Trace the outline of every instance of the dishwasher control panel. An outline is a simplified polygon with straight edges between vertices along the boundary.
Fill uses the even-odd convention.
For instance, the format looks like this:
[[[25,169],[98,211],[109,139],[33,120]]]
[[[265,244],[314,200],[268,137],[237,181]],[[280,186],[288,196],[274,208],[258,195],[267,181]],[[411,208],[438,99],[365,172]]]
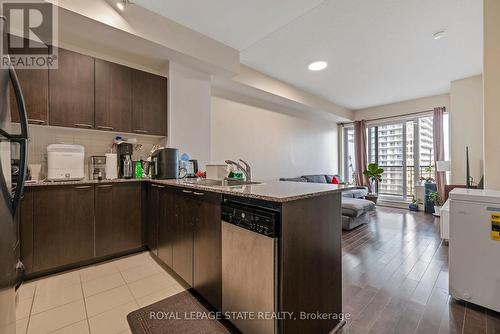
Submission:
[[[278,236],[278,231],[280,212],[266,208],[227,201],[223,202],[221,210],[221,217],[223,221],[269,237],[273,238]]]

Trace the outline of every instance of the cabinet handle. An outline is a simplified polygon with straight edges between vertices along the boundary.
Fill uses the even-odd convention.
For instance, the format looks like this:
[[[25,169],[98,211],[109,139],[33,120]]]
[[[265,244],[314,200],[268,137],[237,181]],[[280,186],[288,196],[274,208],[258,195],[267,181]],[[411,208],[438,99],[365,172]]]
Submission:
[[[37,124],[45,124],[45,121],[44,120],[36,119],[28,119],[29,124],[30,123]]]
[[[113,186],[111,185],[97,185],[97,188],[110,188]]]
[[[146,134],[149,132],[145,130],[133,130],[133,132],[137,133]]]
[[[200,196],[204,196],[204,193],[198,192],[193,192],[194,195]]]
[[[194,192],[187,190],[182,190],[182,192],[187,194],[191,194]]]
[[[92,187],[93,186],[78,186],[76,187],[74,188],[76,189],[80,189],[78,190],[84,189],[88,189]]]
[[[97,126],[98,129],[107,130],[114,130],[114,128],[109,126]]]
[[[92,128],[93,126],[89,124],[81,123],[77,123],[73,125],[76,127],[83,128]]]
[[[162,189],[166,187],[161,185],[156,185],[156,187]]]

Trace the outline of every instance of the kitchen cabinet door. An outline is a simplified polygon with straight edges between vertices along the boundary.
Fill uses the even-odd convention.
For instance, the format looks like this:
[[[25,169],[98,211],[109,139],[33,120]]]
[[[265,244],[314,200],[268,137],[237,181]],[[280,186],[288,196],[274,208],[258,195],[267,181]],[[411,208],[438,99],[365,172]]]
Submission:
[[[158,256],[158,234],[160,210],[159,201],[159,189],[157,185],[153,184],[148,184],[147,203],[147,245],[150,251],[156,256]]]
[[[196,203],[194,236],[193,267],[193,286],[197,292],[201,295],[217,309],[222,309],[222,251],[221,246],[222,242],[221,237],[221,203],[222,199],[219,194],[196,192],[197,196]]]
[[[167,78],[137,70],[132,70],[132,109],[133,125],[132,132],[139,133],[167,136]]]
[[[179,202],[178,204],[179,208],[177,211],[179,214],[178,218],[173,228],[173,242],[172,259],[173,257],[172,269],[191,286],[193,285],[193,232],[196,212],[198,204],[192,197],[182,194],[182,192],[187,192],[191,193],[191,191],[183,190],[175,196]]]
[[[41,271],[87,260],[92,259],[94,255],[94,191],[91,185],[83,186],[50,186],[34,189],[34,225],[34,271]]]
[[[28,120],[29,123],[34,124],[47,125],[49,122],[49,110],[48,101],[49,83],[48,79],[49,73],[48,67],[43,69],[16,69],[16,72],[21,88],[24,97]],[[14,93],[11,85],[9,85],[10,104],[12,120],[14,122],[19,122],[19,115],[18,108]],[[19,37],[9,35],[9,38],[20,39]]]
[[[97,257],[105,256],[138,249],[142,247],[141,197],[141,184],[132,182],[131,183],[95,185],[95,192],[96,210],[95,217],[95,251]]]
[[[99,59],[95,59],[95,125],[96,129],[125,132],[131,132],[132,128],[132,82],[131,69],[124,66]]]
[[[58,69],[51,69],[49,72],[49,93],[50,125],[83,128],[94,128],[94,58],[64,49],[58,49]]]
[[[169,189],[162,186],[158,186],[159,192],[159,203],[158,238],[158,256],[161,261],[173,269],[173,245],[175,241],[175,226],[177,225],[179,218],[179,196]]]

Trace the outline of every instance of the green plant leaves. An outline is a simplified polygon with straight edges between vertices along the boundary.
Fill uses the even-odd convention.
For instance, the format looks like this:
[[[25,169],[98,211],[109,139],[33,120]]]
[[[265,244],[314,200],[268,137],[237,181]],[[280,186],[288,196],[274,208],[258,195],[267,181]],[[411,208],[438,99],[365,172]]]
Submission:
[[[367,167],[367,170],[363,173],[366,177],[380,181],[382,178],[382,174],[384,173],[384,169],[379,167],[378,164],[374,163],[370,163]]]

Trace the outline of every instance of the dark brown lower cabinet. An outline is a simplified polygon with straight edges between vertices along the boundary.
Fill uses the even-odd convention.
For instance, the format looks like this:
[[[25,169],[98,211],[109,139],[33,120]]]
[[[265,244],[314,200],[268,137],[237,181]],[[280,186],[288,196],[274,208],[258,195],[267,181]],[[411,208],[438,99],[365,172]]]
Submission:
[[[178,201],[178,205],[175,211],[176,219],[173,225],[172,248],[172,269],[191,286],[193,286],[193,253],[194,231],[195,217],[198,204],[195,200],[188,196],[178,193],[175,197],[175,201]]]
[[[159,203],[159,189],[157,185],[153,184],[149,184],[147,188],[147,245],[150,251],[156,256],[158,256],[158,234],[160,210]]]
[[[141,183],[126,183],[104,184],[95,186],[95,218],[96,222],[95,227],[95,255],[98,257],[110,255],[136,249],[142,247],[141,197]]]
[[[173,253],[174,233],[174,229],[178,219],[179,202],[180,202],[174,192],[163,186],[157,186],[158,191],[159,205],[158,228],[158,258],[171,268],[173,268]]]
[[[222,271],[220,206],[222,200],[221,195],[171,187],[156,186],[159,198],[158,241],[158,257],[182,278],[187,283],[194,288],[208,301],[214,306],[220,309],[222,301],[222,286],[221,277]],[[154,191],[150,198],[155,198]]]
[[[34,244],[33,254],[34,258],[33,265],[33,271],[42,271],[89,259],[94,256],[94,189],[90,184],[83,186],[57,186],[41,187],[33,190],[34,194],[33,212]]]
[[[221,221],[221,203],[222,199],[220,195],[211,193],[197,193],[202,195],[197,195],[195,217],[193,261],[193,286],[197,292],[201,295],[215,307],[220,310],[222,309],[222,276]]]

